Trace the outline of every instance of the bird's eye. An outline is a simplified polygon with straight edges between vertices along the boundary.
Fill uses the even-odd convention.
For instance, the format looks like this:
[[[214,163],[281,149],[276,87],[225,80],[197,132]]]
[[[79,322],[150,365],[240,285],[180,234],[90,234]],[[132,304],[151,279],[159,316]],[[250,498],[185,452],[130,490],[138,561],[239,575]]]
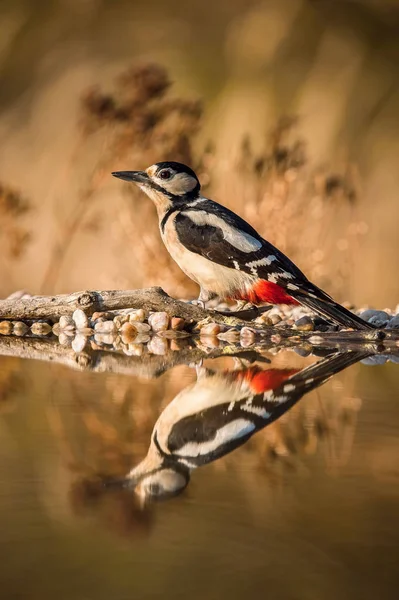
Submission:
[[[167,169],[162,169],[164,170],[160,171],[159,176],[161,179],[166,180],[170,179],[172,175],[171,171]]]

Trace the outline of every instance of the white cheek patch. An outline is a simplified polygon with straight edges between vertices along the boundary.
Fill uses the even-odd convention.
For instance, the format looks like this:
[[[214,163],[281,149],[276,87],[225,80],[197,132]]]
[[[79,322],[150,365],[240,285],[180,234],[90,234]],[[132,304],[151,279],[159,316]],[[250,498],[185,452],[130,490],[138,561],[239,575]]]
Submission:
[[[178,173],[173,176],[170,180],[164,180],[157,177],[156,179],[156,183],[169,192],[174,195],[181,195],[191,191],[197,186],[198,181],[186,173]]]
[[[241,231],[226,223],[222,218],[210,213],[203,211],[185,211],[183,214],[191,219],[196,225],[207,225],[219,228],[222,231],[224,239],[234,247],[240,251],[249,253],[258,250],[262,247],[262,242],[258,240],[249,234]]]

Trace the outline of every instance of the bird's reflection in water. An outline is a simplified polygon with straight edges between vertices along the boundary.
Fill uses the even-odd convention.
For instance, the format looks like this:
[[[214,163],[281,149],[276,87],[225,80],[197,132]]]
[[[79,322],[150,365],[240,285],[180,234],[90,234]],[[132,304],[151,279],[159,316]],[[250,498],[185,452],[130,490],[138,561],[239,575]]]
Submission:
[[[197,381],[180,392],[161,414],[154,427],[147,455],[128,475],[122,484],[134,488],[136,493],[144,500],[166,499],[180,494],[188,484],[193,470],[214,461],[231,452],[246,442],[256,433],[283,415],[307,393],[321,385],[333,375],[366,357],[365,352],[354,352],[337,353],[301,370],[295,369],[272,369],[262,370],[256,366],[238,370],[221,372],[197,367]]]

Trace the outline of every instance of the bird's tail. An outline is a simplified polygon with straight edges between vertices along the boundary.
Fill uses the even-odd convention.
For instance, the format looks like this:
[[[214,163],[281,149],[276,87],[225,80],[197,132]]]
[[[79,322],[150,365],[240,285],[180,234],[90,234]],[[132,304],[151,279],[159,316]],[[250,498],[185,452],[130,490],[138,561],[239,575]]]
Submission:
[[[358,330],[371,330],[375,329],[375,326],[367,322],[360,317],[353,313],[336,302],[321,290],[315,286],[315,288],[306,293],[296,294],[295,297],[300,303],[310,308],[320,315],[344,327],[351,328]]]
[[[309,366],[295,374],[283,383],[288,382],[300,389],[301,386],[308,387],[311,389],[317,387],[329,379],[334,375],[365,358],[370,356],[370,352],[363,350],[358,350],[354,351],[337,352]]]

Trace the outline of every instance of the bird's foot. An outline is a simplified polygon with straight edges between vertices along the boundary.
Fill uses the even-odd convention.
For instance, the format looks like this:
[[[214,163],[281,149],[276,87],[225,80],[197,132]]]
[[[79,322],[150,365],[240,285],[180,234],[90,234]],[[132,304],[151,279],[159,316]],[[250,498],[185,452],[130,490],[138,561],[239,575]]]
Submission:
[[[203,309],[206,310],[206,302],[203,300],[199,298],[198,299],[192,300],[191,299],[190,304],[195,305],[193,306],[198,306]]]

